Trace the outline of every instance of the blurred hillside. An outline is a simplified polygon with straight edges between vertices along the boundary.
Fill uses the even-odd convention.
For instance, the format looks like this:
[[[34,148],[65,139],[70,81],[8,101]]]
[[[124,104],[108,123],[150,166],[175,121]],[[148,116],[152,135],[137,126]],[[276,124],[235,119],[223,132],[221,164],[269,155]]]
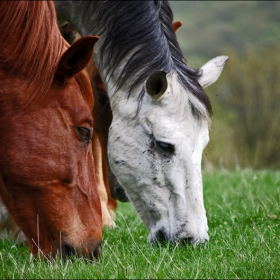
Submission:
[[[247,45],[252,45],[258,50],[280,43],[280,1],[170,1],[174,14],[174,21],[180,20],[184,25],[179,29],[177,34],[180,45],[187,60],[191,66],[196,67],[200,66],[199,62],[203,62],[211,58],[222,54],[224,49],[233,48],[239,53],[243,52]]]
[[[214,113],[210,135],[210,142],[204,153],[203,164],[205,169],[222,168],[230,169],[241,168],[266,169],[267,168],[280,169],[280,34],[280,1],[170,1],[174,14],[174,21],[180,20],[184,24],[177,32],[178,40],[188,64],[194,68],[198,68],[215,56],[226,55],[230,57],[219,80],[206,90],[211,100]]]

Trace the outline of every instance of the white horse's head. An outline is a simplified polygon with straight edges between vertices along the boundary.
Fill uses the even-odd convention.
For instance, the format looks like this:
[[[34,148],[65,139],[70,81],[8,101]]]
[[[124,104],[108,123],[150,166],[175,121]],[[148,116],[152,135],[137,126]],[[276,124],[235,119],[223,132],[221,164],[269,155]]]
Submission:
[[[202,102],[196,97],[185,89],[179,81],[177,73],[171,73],[157,72],[148,78],[145,85],[145,92],[140,111],[135,115],[138,104],[137,96],[131,95],[128,100],[123,92],[117,92],[111,99],[113,119],[109,134],[108,153],[111,167],[119,182],[124,188],[127,195],[149,230],[149,242],[162,241],[172,242],[177,241],[193,244],[209,241],[206,212],[204,207],[201,168],[202,153],[209,140],[210,115]],[[202,87],[208,86],[217,80],[228,57],[222,56],[211,60],[201,68],[202,75],[198,81]]]

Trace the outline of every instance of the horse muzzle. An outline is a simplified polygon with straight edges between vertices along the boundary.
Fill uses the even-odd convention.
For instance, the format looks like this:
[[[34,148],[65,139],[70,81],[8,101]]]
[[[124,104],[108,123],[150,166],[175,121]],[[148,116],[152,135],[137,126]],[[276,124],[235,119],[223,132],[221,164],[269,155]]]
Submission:
[[[180,246],[189,245],[196,246],[199,244],[205,244],[209,241],[209,237],[207,233],[206,233],[199,235],[183,233],[179,231],[179,232],[175,234],[171,234],[164,228],[159,229],[159,230],[152,234],[150,234],[148,238],[150,243],[155,244],[163,244],[163,245],[168,243],[175,244],[179,244]]]
[[[101,245],[101,241],[99,242],[94,241],[93,244],[85,248],[84,246],[82,249],[65,243],[66,244],[62,244],[60,248],[59,247],[61,257],[64,260],[69,257],[72,258],[75,256],[84,258],[85,259],[96,261],[98,261],[99,257],[101,254],[102,250]]]

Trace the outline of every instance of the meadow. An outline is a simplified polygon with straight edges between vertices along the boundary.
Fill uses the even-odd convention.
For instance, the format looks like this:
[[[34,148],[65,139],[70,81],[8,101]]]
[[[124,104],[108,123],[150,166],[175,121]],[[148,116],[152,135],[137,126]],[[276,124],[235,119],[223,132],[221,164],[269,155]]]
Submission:
[[[48,278],[65,279],[88,279],[92,278],[105,279],[111,278],[146,279],[190,278],[195,279],[214,278],[233,279],[280,279],[280,172],[270,171],[256,171],[245,170],[232,172],[226,171],[220,171],[204,172],[204,199],[208,217],[210,241],[207,245],[195,247],[187,246],[181,248],[177,245],[156,246],[152,247],[146,242],[148,233],[144,225],[133,209],[130,203],[119,205],[117,213],[117,230],[105,229],[103,236],[103,254],[97,263],[86,261],[82,259],[67,260],[63,262],[59,259],[51,262],[47,260],[35,260],[29,252],[27,247],[22,247],[5,240],[0,240],[0,279],[44,279]]]

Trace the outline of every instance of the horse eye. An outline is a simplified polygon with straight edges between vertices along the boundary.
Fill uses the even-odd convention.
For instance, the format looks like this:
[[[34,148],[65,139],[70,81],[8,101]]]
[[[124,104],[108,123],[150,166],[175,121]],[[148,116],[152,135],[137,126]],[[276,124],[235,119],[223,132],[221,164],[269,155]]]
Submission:
[[[81,140],[85,142],[85,143],[89,143],[89,142],[91,138],[91,130],[89,128],[83,127],[78,127],[76,128],[79,136]]]
[[[158,141],[156,141],[157,148],[158,146],[162,151],[167,152],[171,154],[173,154],[175,150],[175,146],[172,144],[164,142]]]

